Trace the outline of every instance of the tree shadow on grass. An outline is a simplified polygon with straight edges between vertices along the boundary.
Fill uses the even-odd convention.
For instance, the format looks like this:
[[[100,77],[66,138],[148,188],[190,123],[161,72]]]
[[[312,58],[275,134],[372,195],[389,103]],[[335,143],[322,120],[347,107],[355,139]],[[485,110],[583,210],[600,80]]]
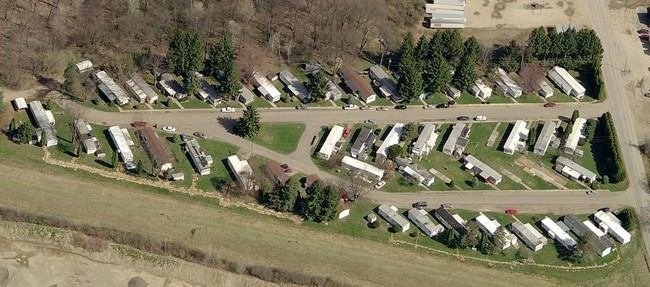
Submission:
[[[111,164],[107,162],[102,160],[97,159],[94,161],[98,164],[107,168],[113,168],[112,164]]]

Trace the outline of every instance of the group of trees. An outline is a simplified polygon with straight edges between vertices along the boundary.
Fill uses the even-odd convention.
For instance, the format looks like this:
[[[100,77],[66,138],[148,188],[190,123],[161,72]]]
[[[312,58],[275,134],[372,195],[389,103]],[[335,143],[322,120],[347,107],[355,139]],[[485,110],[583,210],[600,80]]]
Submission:
[[[262,193],[260,200],[270,208],[283,212],[294,212],[304,217],[305,219],[317,222],[322,222],[334,219],[337,213],[337,207],[341,197],[339,189],[333,185],[326,185],[318,181],[314,182],[303,192],[300,184],[298,180],[292,177],[287,181],[285,185],[276,185],[272,190]]]
[[[36,131],[32,124],[28,121],[21,124],[18,124],[14,118],[10,122],[7,132],[8,137],[15,140],[17,143],[24,144],[28,143],[33,140],[36,135]]]
[[[607,112],[600,117],[598,127],[596,133],[598,137],[604,139],[598,142],[604,146],[604,154],[601,154],[605,161],[602,165],[604,168],[609,179],[613,183],[617,183],[626,180],[626,173],[619,144],[611,114]]]
[[[564,59],[572,59],[580,61],[589,61],[602,56],[603,50],[600,40],[593,29],[585,28],[579,30],[571,29],[559,34],[556,30],[549,31],[544,27],[540,27],[533,30],[530,37],[530,46],[532,55],[539,60],[544,60],[551,59],[555,60]]]
[[[477,39],[473,36],[468,38],[464,42],[458,30],[439,30],[429,39],[425,36],[420,37],[416,45],[411,34],[407,34],[398,52],[399,57],[398,84],[401,95],[410,101],[416,98],[425,91],[430,92],[441,92],[451,83],[463,90],[468,90],[477,78],[476,65],[479,61],[482,49]]]
[[[219,83],[218,90],[224,99],[229,100],[234,100],[242,86],[240,79],[240,75],[236,63],[236,50],[231,35],[224,32],[218,44],[211,46],[209,50],[209,56],[206,62],[205,69],[206,73],[213,76]]]
[[[200,86],[200,82],[195,72],[203,71],[205,50],[202,39],[198,33],[192,33],[181,30],[177,30],[169,44],[169,58],[172,70],[178,75],[183,76],[183,86],[187,91],[191,95],[195,94],[198,90]]]

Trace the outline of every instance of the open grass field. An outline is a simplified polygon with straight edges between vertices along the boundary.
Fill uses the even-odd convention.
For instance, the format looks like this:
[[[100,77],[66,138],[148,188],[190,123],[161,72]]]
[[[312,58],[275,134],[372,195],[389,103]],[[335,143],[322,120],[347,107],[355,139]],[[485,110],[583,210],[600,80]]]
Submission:
[[[263,123],[262,122],[260,132],[250,140],[255,143],[284,154],[289,154],[295,151],[301,136],[305,128],[303,124],[287,124],[277,123],[269,124]]]
[[[525,94],[527,95],[523,95],[515,100],[518,102],[521,103],[540,103],[540,104],[544,103],[544,99],[540,96],[537,94]]]
[[[505,96],[501,93],[493,92],[492,96],[485,100],[487,102],[495,104],[510,104],[514,103],[511,97]]]
[[[425,100],[426,103],[429,104],[435,105],[449,102],[450,100],[449,98],[445,96],[440,93],[436,93],[434,94],[430,94]]]
[[[256,108],[271,108],[272,106],[269,102],[264,99],[260,97],[256,97],[255,99],[250,105]]]
[[[482,103],[480,99],[464,91],[463,91],[458,99],[456,99],[456,103],[459,104],[480,104]]]
[[[188,100],[181,101],[181,105],[186,109],[209,109],[214,107],[212,106],[206,102],[201,101],[195,97],[194,96],[190,96],[189,98],[188,96]]]

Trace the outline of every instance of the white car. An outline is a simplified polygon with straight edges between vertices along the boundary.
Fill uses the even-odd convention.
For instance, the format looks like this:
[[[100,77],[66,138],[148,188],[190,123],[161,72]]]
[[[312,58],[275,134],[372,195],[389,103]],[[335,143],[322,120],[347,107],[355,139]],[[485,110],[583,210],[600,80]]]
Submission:
[[[221,112],[226,113],[231,113],[235,112],[235,108],[231,107],[223,107],[225,108],[221,108]]]
[[[380,189],[387,183],[384,181],[380,181],[373,187],[376,189]]]
[[[354,110],[358,109],[358,106],[353,104],[350,104],[346,105],[342,108],[345,110]]]
[[[168,132],[172,132],[176,131],[175,127],[171,126],[165,126],[161,129],[164,131]]]
[[[383,107],[379,107],[375,109],[378,111],[388,111],[388,108],[381,106]]]
[[[487,119],[487,117],[485,116],[478,115],[480,116],[476,116],[475,119],[477,121],[486,121]]]

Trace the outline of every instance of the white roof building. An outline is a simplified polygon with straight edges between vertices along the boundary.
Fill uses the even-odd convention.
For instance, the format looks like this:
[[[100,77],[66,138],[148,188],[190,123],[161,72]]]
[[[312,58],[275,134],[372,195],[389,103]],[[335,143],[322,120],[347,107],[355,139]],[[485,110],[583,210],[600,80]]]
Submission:
[[[574,180],[583,181],[590,183],[594,182],[596,180],[597,174],[587,169],[563,156],[559,156],[556,160],[555,167],[556,170],[565,176]]]
[[[517,85],[515,81],[511,79],[506,71],[501,68],[498,68],[497,71],[499,76],[501,80],[500,85],[506,95],[516,98],[520,97],[522,94],[522,89]]]
[[[292,96],[297,96],[302,102],[306,99],[311,98],[307,89],[291,72],[287,70],[282,70],[284,71],[279,72],[279,80],[284,83]]]
[[[586,122],[585,118],[577,118],[573,125],[572,130],[565,142],[564,148],[564,152],[568,154],[574,154],[577,148],[580,139],[585,138]]]
[[[110,136],[113,142],[115,147],[117,148],[117,152],[124,163],[125,167],[129,170],[133,170],[137,168],[137,166],[134,161],[134,157],[132,152],[129,146],[133,144],[131,138],[126,129],[122,129],[118,126],[111,126],[108,130]]]
[[[527,123],[521,120],[517,120],[506,141],[503,148],[505,154],[513,155],[517,151],[523,150],[526,146],[526,140],[528,139],[529,131],[527,127]]]
[[[584,236],[588,240],[593,240],[595,251],[602,257],[607,256],[615,248],[613,243],[606,237],[598,235],[605,234],[598,229],[592,224],[588,220],[584,222],[580,222],[576,216],[572,214],[569,214],[563,217],[563,223],[573,231],[573,233],[579,236]],[[594,227],[595,231],[590,228]],[[591,227],[587,226],[587,222]]]
[[[553,121],[549,120],[544,123],[544,125],[539,135],[534,147],[534,153],[539,155],[544,156],[551,142],[555,137],[555,132],[558,125]]]
[[[105,95],[110,101],[115,101],[116,105],[123,106],[129,103],[129,98],[126,92],[104,71],[99,71],[93,75],[95,79],[98,83],[98,87]]]
[[[20,97],[13,100],[15,110],[20,110],[29,108],[28,107],[25,98],[21,97]]]
[[[561,228],[558,224],[548,217],[541,220],[541,225],[547,232],[550,238],[555,240],[567,249],[571,250],[577,243],[566,231]]]
[[[537,84],[539,85],[539,89],[538,91],[539,95],[545,98],[548,98],[554,95],[554,91],[550,85],[544,80],[542,80]]]
[[[343,93],[334,82],[330,80],[328,84],[329,86],[329,90],[327,94],[327,97],[330,99],[335,101],[341,99]]]
[[[40,135],[37,130],[37,136],[40,142],[41,137],[45,136],[45,142],[47,147],[54,146],[58,144],[58,140],[56,135],[56,131],[54,125],[55,123],[51,112],[44,109],[40,101],[32,101],[29,105],[29,110],[32,116],[35,121],[36,127],[41,131]]]
[[[469,155],[464,158],[464,167],[471,172],[476,176],[485,181],[496,185],[499,184],[502,179],[502,175],[481,161],[476,158],[472,155]]]
[[[369,68],[369,76],[373,79],[374,83],[380,90],[384,97],[389,98],[398,103],[402,102],[404,99],[400,96],[396,85],[386,72],[382,68],[380,65],[375,65]]]
[[[92,70],[93,66],[92,62],[88,60],[83,60],[75,65],[76,67],[77,72],[82,73]]]
[[[427,156],[435,147],[436,142],[439,135],[435,132],[436,130],[436,125],[430,123],[426,123],[424,127],[417,140],[414,144],[411,150],[411,154],[415,156]]]
[[[458,99],[461,95],[461,91],[458,89],[452,86],[448,86],[447,91],[446,91],[448,96],[454,99]]]
[[[460,155],[464,150],[469,142],[469,136],[470,128],[464,123],[456,123],[453,128],[443,147],[442,153],[449,155]]]
[[[242,87],[239,91],[239,96],[238,100],[245,105],[247,105],[253,102],[255,96],[246,86],[242,85]]]
[[[93,130],[91,125],[86,123],[83,119],[78,119],[76,123],[76,130],[79,136],[79,140],[80,140],[87,154],[93,154],[97,152],[100,148],[100,144]]]
[[[523,224],[522,222],[516,221],[510,225],[511,231],[519,237],[528,247],[534,251],[538,251],[542,249],[545,244],[549,241],[536,229],[529,223]]]
[[[188,96],[182,93],[182,89],[176,80],[174,75],[169,73],[165,73],[160,76],[160,80],[155,85],[168,97],[172,97],[180,100]]]
[[[516,236],[507,231],[506,229],[501,227],[500,223],[495,219],[491,220],[485,215],[480,211],[479,214],[475,219],[479,228],[491,238],[498,235],[499,228],[501,228],[503,233],[504,237],[502,241],[502,249],[506,249],[512,246],[517,247],[518,245]]]
[[[344,132],[344,128],[338,125],[334,125],[330,130],[327,137],[325,141],[318,152],[319,157],[325,160],[329,160],[332,154],[338,152],[337,144],[340,140]]]
[[[358,160],[348,156],[344,156],[341,162],[342,167],[349,170],[370,180],[380,181],[383,177],[384,173],[384,170],[376,167],[372,165]]]
[[[238,185],[243,188],[250,190],[255,188],[254,178],[254,174],[252,169],[249,164],[246,160],[240,160],[237,155],[231,155],[227,159],[228,166],[236,178]]]
[[[281,98],[281,93],[266,77],[256,72],[253,75],[253,80],[256,86],[258,91],[269,101],[274,103],[279,101]]]
[[[402,166],[398,169],[418,182],[428,187],[435,182],[435,178],[433,174],[424,168],[417,164],[412,163],[406,166]]]
[[[616,218],[611,212],[598,211],[593,215],[595,222],[599,224],[600,228],[604,230],[618,241],[623,244],[625,244],[631,241],[631,234],[624,229],[621,225],[621,221]]]
[[[432,237],[443,232],[444,228],[442,225],[433,223],[426,211],[422,209],[413,208],[408,211],[408,219],[412,222],[425,234],[430,237]]]
[[[158,100],[158,95],[146,82],[139,74],[133,73],[128,81],[126,81],[126,87],[127,89],[137,101],[141,103],[145,101],[151,104]]]
[[[434,0],[433,3],[426,3],[425,6],[425,13],[429,14],[436,10],[447,10],[464,11],[465,9],[465,2],[463,1],[450,1],[438,0],[436,1]]]
[[[396,226],[400,228],[402,232],[407,232],[410,227],[410,223],[404,217],[397,213],[397,208],[393,206],[382,205],[378,207],[378,214],[382,217],[389,223],[393,226]]]
[[[192,163],[195,168],[200,175],[210,175],[210,168],[213,163],[213,159],[212,159],[211,155],[206,155],[200,146],[196,139],[191,139],[185,143],[184,149],[188,153]]]
[[[484,83],[481,79],[477,79],[471,89],[472,94],[477,97],[480,97],[484,99],[491,97],[492,92],[492,88],[491,88],[484,84]]]
[[[202,101],[206,101],[213,105],[217,104],[222,100],[219,94],[213,86],[205,80],[205,77],[201,73],[195,72],[196,75],[199,80],[201,85],[196,95],[198,99]]]
[[[579,82],[568,73],[565,69],[558,66],[554,66],[551,70],[548,71],[547,75],[565,94],[574,96],[579,99],[584,97],[586,90]]]
[[[380,164],[386,161],[388,157],[388,148],[393,145],[398,144],[404,130],[404,124],[400,123],[396,123],[391,130],[377,150],[376,152],[377,156],[375,161]]]

